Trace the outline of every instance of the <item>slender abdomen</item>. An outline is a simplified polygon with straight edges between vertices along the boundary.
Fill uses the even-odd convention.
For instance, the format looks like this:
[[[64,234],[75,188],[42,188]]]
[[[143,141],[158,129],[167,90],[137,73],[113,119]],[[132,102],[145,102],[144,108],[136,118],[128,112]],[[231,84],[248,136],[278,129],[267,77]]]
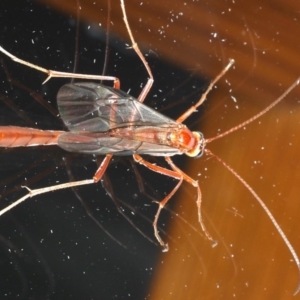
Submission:
[[[31,146],[52,145],[56,145],[58,137],[64,132],[62,131],[58,131],[42,130],[31,128],[12,126],[0,126],[0,147],[26,147]]]

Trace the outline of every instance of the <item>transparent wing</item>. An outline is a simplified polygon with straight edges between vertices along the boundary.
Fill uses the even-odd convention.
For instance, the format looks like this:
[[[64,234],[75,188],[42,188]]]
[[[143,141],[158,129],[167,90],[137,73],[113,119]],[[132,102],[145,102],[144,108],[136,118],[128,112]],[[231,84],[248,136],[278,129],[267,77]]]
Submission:
[[[169,145],[164,144],[163,140],[167,140],[166,136],[170,130],[175,130],[180,129],[183,125],[179,124],[139,102],[127,94],[119,90],[98,84],[86,83],[65,84],[59,91],[57,97],[57,101],[60,114],[64,122],[70,131],[59,136],[58,141],[58,145],[67,151],[94,154],[98,155],[102,154],[129,155],[134,153],[145,154],[149,154],[158,156],[179,154],[179,150]],[[151,138],[154,132],[161,139]]]
[[[125,138],[119,137],[111,137],[104,133],[96,133],[84,134],[73,132],[66,132],[59,136],[58,141],[58,145],[65,150],[71,152],[75,152],[98,155],[112,154],[117,155],[131,155],[135,153],[140,154],[149,154],[153,156],[171,156],[177,154],[182,154],[178,149],[171,146]]]
[[[133,126],[148,126],[177,127],[178,125],[174,120],[170,119],[141,103],[129,95],[119,90],[99,84],[86,82],[86,83],[67,84],[61,87],[58,93],[57,98],[58,108],[61,116],[66,126],[73,132],[105,132],[111,129]]]

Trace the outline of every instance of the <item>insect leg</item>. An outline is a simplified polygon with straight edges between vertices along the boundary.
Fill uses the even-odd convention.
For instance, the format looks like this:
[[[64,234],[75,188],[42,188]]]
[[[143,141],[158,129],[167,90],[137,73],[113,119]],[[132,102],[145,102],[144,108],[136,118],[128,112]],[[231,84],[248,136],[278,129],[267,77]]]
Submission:
[[[47,82],[47,81],[53,77],[64,78],[78,78],[85,79],[100,80],[104,80],[113,81],[114,83],[114,87],[119,89],[120,87],[120,80],[116,77],[111,76],[95,75],[79,74],[66,72],[62,72],[53,70],[49,70],[21,59],[15,56],[0,46],[0,52],[4,53],[5,55],[9,57],[14,61],[18,63],[22,64],[28,67],[35,69],[48,75],[46,79],[43,83]]]
[[[73,187],[86,185],[96,183],[99,181],[107,168],[110,161],[112,157],[112,155],[106,155],[100,166],[93,177],[93,179],[89,179],[78,181],[65,183],[51,186],[32,190],[25,186],[24,187],[28,190],[27,194],[8,206],[1,210],[0,212],[0,216],[4,214],[8,211],[12,209],[14,207],[25,201],[26,199],[31,198],[37,195],[47,193],[51,191],[54,191]]]
[[[208,94],[212,89],[216,83],[220,78],[224,76],[224,75],[229,69],[232,65],[233,65],[234,61],[233,59],[230,59],[228,64],[227,65],[216,77],[209,85],[205,92],[204,92],[199,100],[196,104],[192,106],[185,112],[176,120],[177,122],[181,123],[186,119],[194,112],[195,112],[200,105],[205,101]]]
[[[132,32],[129,25],[125,8],[124,0],[120,0],[122,12],[123,14],[123,19],[132,44],[131,49],[132,47],[141,60],[145,67],[148,73],[149,77],[147,83],[138,97],[138,102],[143,102],[145,99],[149,91],[150,90],[154,80],[151,69],[150,68],[144,56],[140,50],[138,45],[134,39]]]
[[[145,160],[140,156],[136,154],[133,157],[135,161],[144,166],[155,172],[171,177],[179,180],[178,184],[174,187],[172,191],[162,200],[157,202],[159,206],[153,222],[154,232],[156,238],[162,247],[164,252],[168,252],[168,244],[165,243],[160,236],[158,231],[157,224],[161,210],[163,209],[166,204],[175,193],[183,182],[183,178],[182,175],[174,171],[166,169],[162,167],[155,165],[154,165],[149,162]]]
[[[153,195],[150,195],[151,194],[147,192],[145,186],[143,179],[137,168],[137,167],[136,163],[132,160],[130,161],[131,167],[135,175],[139,190],[141,194],[142,194],[153,201],[156,201],[157,199],[157,197],[155,196],[153,196],[155,193],[155,191],[153,187],[149,187],[148,185],[148,188],[150,188],[152,193]]]
[[[197,181],[193,179],[187,175],[174,164],[170,157],[165,157],[165,159],[172,169],[184,179],[182,180],[184,180],[194,186],[197,190],[197,202],[196,200],[198,211],[198,220],[200,224],[203,231],[208,239],[214,243],[216,243],[216,242],[209,233],[205,226],[203,221],[201,212],[202,196],[198,181]]]

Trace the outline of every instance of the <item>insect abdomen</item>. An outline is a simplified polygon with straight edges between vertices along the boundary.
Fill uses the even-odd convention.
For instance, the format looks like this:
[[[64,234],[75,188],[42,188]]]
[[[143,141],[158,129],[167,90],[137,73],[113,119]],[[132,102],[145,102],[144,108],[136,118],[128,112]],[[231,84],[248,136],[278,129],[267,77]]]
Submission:
[[[42,130],[31,128],[25,128],[14,126],[0,126],[0,147],[23,147],[30,146],[49,145],[53,145],[57,144],[57,140],[59,135],[64,132],[58,131],[52,131]]]

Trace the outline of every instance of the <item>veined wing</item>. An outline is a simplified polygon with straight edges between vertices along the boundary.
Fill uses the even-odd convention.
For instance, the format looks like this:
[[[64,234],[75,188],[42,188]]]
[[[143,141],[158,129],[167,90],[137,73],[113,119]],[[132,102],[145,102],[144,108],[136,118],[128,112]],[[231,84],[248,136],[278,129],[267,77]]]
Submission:
[[[167,143],[167,136],[170,131],[179,130],[184,126],[170,119],[139,102],[129,95],[119,90],[99,84],[85,82],[85,83],[66,84],[59,90],[57,98],[58,106],[60,114],[64,122],[70,131],[59,136],[58,141],[58,145],[67,151],[94,154],[98,155],[102,154],[129,155],[135,153],[157,155],[172,155],[179,154],[178,150]]]
[[[168,145],[121,137],[110,136],[110,132],[100,133],[89,133],[69,132],[65,132],[58,137],[58,145],[63,149],[70,152],[74,152],[98,155],[112,154],[115,155],[131,155],[135,153],[140,154],[149,154],[153,156],[171,156],[177,154],[183,154],[178,149]],[[162,133],[168,129],[162,130]]]
[[[81,83],[67,84],[61,87],[58,93],[57,98],[58,108],[61,116],[65,124],[71,132],[105,132],[111,129],[128,127],[132,126],[136,127],[143,126],[178,127],[178,123],[171,119],[161,114],[141,103],[129,95],[120,90],[94,83],[85,82]]]

